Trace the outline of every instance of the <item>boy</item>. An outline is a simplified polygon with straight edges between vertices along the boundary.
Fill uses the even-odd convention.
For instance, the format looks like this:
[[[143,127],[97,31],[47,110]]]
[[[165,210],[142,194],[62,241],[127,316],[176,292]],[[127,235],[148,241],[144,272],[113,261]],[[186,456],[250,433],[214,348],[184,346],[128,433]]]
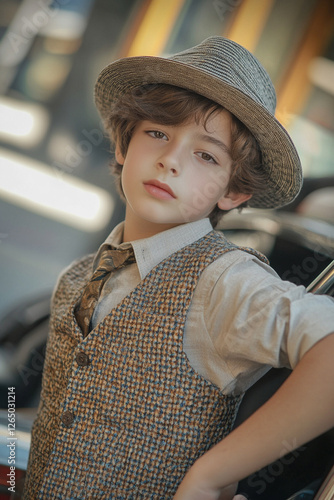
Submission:
[[[117,60],[102,71],[96,85],[96,104],[116,145],[114,167],[126,205],[125,221],[115,228],[95,256],[89,256],[73,264],[62,274],[54,294],[40,408],[33,430],[25,498],[206,500],[234,498],[234,483],[280,456],[284,442],[301,444],[331,427],[334,415],[332,362],[334,310],[332,298],[308,295],[303,288],[280,280],[266,263],[266,258],[251,249],[238,249],[212,228],[224,212],[239,206],[278,207],[290,202],[298,193],[302,179],[298,156],[288,134],[274,118],[275,96],[270,79],[256,59],[241,46],[220,37],[211,37],[198,46],[168,59],[145,57]],[[268,365],[297,367],[273,398],[237,429],[230,433],[243,391],[268,369]]]

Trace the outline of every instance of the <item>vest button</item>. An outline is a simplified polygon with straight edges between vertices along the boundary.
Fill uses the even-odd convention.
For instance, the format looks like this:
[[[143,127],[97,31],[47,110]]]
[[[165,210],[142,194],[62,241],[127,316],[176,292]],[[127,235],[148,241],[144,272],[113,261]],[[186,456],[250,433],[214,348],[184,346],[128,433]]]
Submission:
[[[61,420],[66,427],[70,427],[74,420],[74,414],[70,411],[66,411],[60,416]]]
[[[81,351],[80,351],[76,356],[75,358],[79,366],[85,366],[89,365],[90,362],[89,357],[85,352]]]

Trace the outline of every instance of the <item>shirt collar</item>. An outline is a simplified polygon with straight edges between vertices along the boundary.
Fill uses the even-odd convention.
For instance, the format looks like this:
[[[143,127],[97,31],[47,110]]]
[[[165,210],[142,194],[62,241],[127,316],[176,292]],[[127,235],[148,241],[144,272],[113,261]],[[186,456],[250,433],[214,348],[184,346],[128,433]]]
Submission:
[[[130,242],[122,243],[124,222],[117,225],[101,246],[95,258],[93,265],[95,269],[102,250],[105,245],[112,245],[117,248],[127,248],[131,245],[133,247],[139,272],[142,279],[157,265],[172,254],[193,243],[213,230],[209,218],[205,218],[198,221],[187,223],[159,233],[151,237],[132,241]]]

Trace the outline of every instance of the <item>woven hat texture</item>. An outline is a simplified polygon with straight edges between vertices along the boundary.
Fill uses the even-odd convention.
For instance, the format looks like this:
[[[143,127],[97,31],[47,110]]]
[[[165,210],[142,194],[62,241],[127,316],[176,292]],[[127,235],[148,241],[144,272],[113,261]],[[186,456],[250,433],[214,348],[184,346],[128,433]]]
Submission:
[[[261,149],[263,165],[268,179],[267,188],[264,192],[253,196],[248,205],[255,208],[277,208],[290,203],[299,193],[302,183],[302,174],[300,161],[295,147],[287,132],[274,116],[276,104],[276,93],[269,76],[261,64],[248,50],[231,40],[217,36],[212,36],[196,46],[167,58],[147,56],[124,58],[113,62],[101,71],[95,86],[95,103],[103,121],[107,118],[111,103],[120,96],[138,86],[154,83],[169,84],[190,90],[212,100],[226,108],[245,124],[255,137]]]

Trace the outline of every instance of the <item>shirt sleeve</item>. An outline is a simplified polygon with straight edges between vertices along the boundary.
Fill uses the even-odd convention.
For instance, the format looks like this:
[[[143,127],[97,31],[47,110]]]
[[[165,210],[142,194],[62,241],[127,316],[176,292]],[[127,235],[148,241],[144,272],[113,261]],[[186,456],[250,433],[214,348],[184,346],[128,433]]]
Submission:
[[[215,268],[210,271],[217,277],[205,301],[204,310],[204,319],[206,327],[217,354],[224,362],[234,380],[233,393],[245,390],[257,380],[270,367],[285,367],[294,368],[306,352],[321,339],[334,331],[334,300],[330,297],[311,294],[306,292],[305,288],[280,279],[273,269],[250,254],[237,250],[219,258],[214,264]]]

